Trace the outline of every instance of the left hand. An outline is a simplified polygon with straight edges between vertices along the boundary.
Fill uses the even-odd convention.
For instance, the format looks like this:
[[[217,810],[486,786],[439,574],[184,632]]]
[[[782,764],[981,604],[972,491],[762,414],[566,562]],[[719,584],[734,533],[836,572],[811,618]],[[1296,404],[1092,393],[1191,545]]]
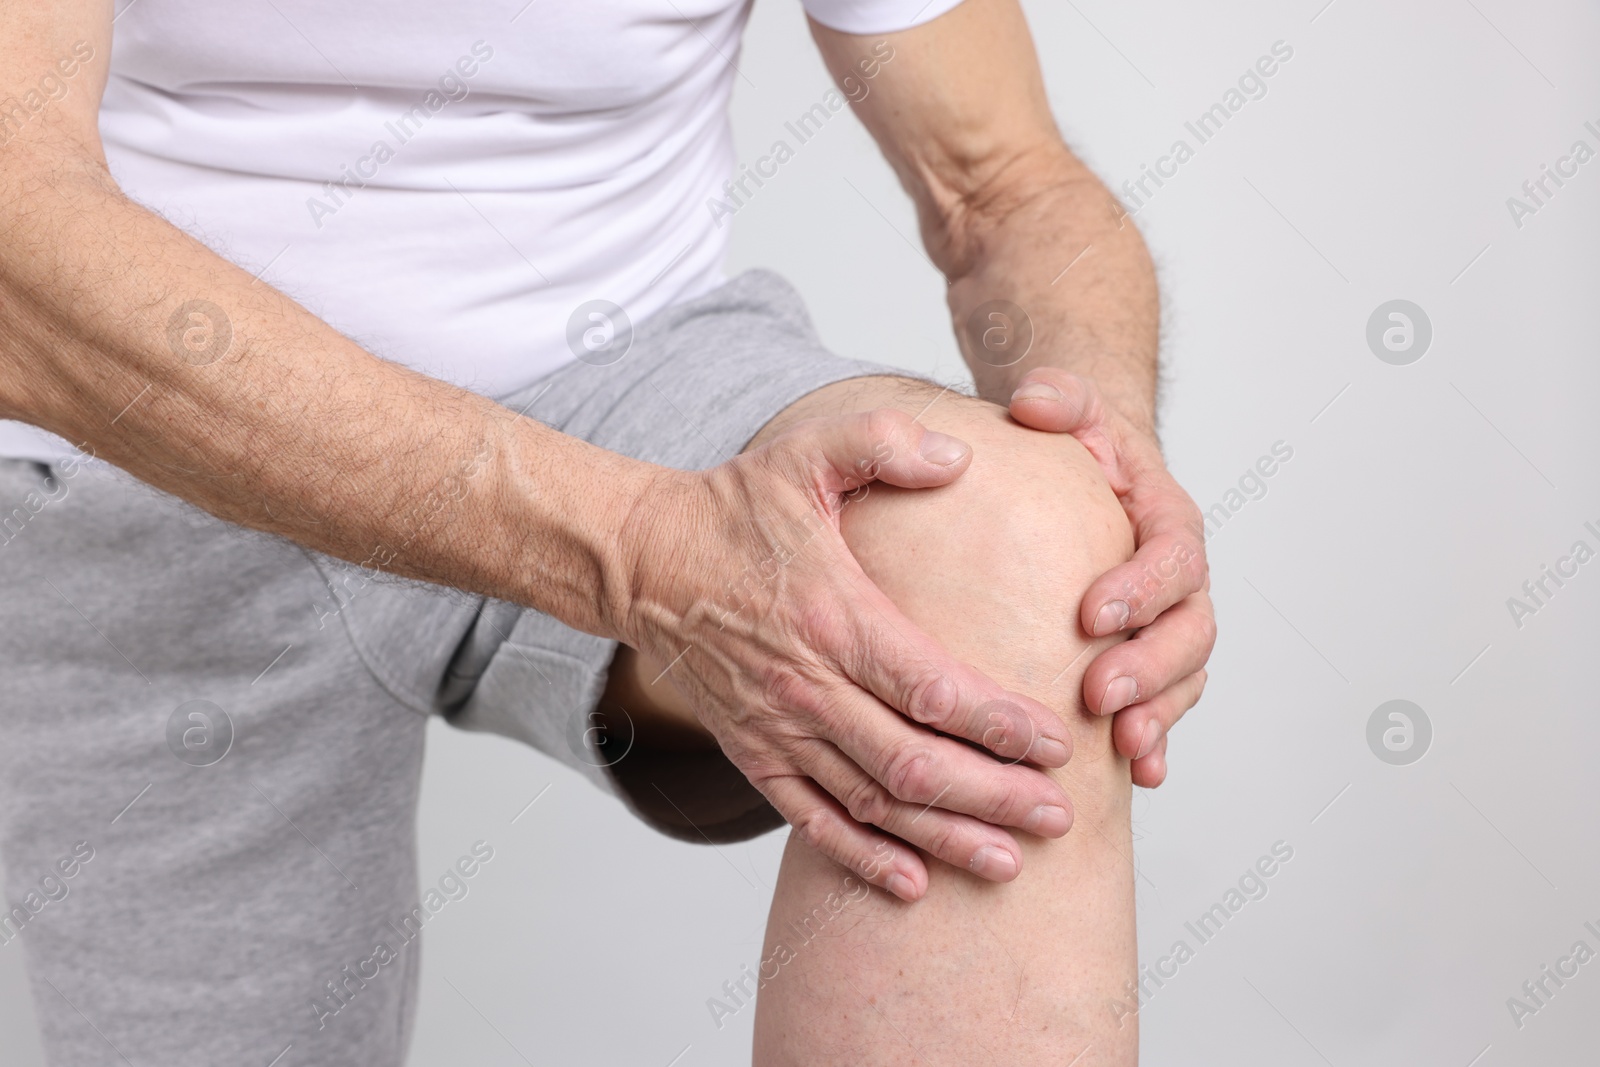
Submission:
[[[1155,439],[1109,405],[1090,381],[1062,369],[1040,367],[1025,374],[1008,405],[1011,415],[1019,424],[1043,431],[1070,433],[1094,455],[1127,513],[1135,535],[1136,555],[1097,579],[1084,594],[1080,615],[1084,631],[1097,637],[1128,630],[1136,631],[1131,639],[1102,652],[1089,666],[1082,685],[1086,704],[1096,714],[1115,714],[1112,734],[1117,751],[1131,760],[1133,783],[1153,788],[1165,780],[1167,731],[1199,700],[1206,681],[1205,665],[1216,638],[1201,515],[1195,503],[1168,472]]]

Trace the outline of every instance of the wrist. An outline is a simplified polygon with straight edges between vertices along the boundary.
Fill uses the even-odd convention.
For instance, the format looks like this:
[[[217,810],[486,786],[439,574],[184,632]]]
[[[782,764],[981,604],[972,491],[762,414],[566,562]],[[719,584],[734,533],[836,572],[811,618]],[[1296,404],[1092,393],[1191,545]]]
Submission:
[[[682,473],[620,455],[523,418],[513,423],[502,463],[501,480],[507,512],[498,520],[507,533],[510,599],[545,612],[580,631],[630,643],[636,586],[650,533],[644,530],[652,507],[660,509],[653,486],[665,476]]]
[[[992,276],[986,273],[960,279],[949,286],[948,299],[953,327],[979,397],[1007,408],[1015,392],[1032,373],[1047,368],[1075,375],[1094,383],[1107,405],[1141,431],[1154,435],[1157,361],[1153,338],[1149,346],[1128,337],[1128,331],[1106,327],[1045,292],[1028,295],[1026,290],[1005,284],[1015,271]],[[1009,298],[997,293],[1016,293]]]
[[[1141,429],[1153,429],[1160,311],[1153,266],[1142,238],[1115,198],[1082,164],[1068,157],[1067,161],[1022,170],[996,208],[966,218],[948,271],[948,304],[960,346],[982,397],[1005,405],[1025,374],[1040,367],[1055,367],[1093,380],[1111,405]]]
[[[650,645],[649,635],[669,612],[658,596],[658,580],[662,575],[675,573],[681,568],[678,533],[689,524],[685,517],[699,481],[699,473],[641,463],[630,473],[628,483],[615,500],[614,532],[607,549],[604,587],[605,635],[640,650]]]

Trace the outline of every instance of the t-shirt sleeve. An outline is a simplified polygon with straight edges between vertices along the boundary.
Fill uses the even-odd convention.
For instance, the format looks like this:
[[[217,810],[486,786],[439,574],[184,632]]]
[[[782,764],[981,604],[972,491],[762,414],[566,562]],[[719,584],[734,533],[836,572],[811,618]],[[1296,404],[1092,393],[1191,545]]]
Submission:
[[[861,35],[897,32],[928,22],[956,7],[962,0],[802,0],[807,13],[818,22],[841,32]]]

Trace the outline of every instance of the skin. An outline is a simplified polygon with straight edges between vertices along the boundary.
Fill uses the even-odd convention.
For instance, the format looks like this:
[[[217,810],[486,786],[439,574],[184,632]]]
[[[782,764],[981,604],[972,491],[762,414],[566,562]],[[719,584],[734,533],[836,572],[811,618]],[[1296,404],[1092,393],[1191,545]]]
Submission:
[[[1136,555],[1096,578],[1083,597],[1079,619],[1090,634],[1132,633],[1133,639],[1094,658],[1083,678],[1083,699],[1097,713],[1117,713],[1117,749],[1131,758],[1134,783],[1152,788],[1164,780],[1166,732],[1198,697],[1215,634],[1199,510],[1167,471],[1154,435],[1159,316],[1154,270],[1142,238],[1115,198],[1063,142],[1048,104],[1031,35],[1016,0],[967,0],[948,13],[911,31],[868,38],[839,33],[813,22],[810,28],[827,64],[916,205],[928,257],[946,274],[953,325],[981,397],[1007,405],[1016,422],[1043,432],[1073,434],[1098,460],[1134,527]],[[1035,336],[1025,358],[987,350],[972,315],[996,299],[1021,308]],[[865,75],[886,47],[894,53],[869,80]]]
[[[751,449],[771,448],[808,419],[891,406],[974,445],[972,466],[961,480],[920,494],[880,488],[836,513],[841,532],[864,572],[907,616],[994,679],[1051,705],[1070,727],[1076,756],[1054,775],[1074,801],[1074,831],[1057,841],[1024,834],[1009,861],[1028,875],[1004,885],[946,865],[931,865],[925,893],[915,907],[865,887],[877,865],[842,873],[800,827],[787,844],[760,962],[724,1003],[731,1010],[757,994],[754,1063],[761,1067],[837,1062],[880,1064],[1130,1065],[1138,1062],[1137,1020],[1111,1008],[1138,978],[1129,804],[1132,784],[1159,785],[1165,776],[1166,731],[1200,698],[1214,632],[1194,505],[1167,475],[1152,437],[1157,308],[1148,254],[1107,193],[1062,146],[1047,112],[1031,45],[1014,2],[970,0],[929,25],[887,38],[895,53],[864,97],[850,83],[881,42],[812,27],[830,67],[918,205],[925,245],[949,278],[951,313],[981,395],[1009,402],[1009,410],[884,378],[837,384],[804,399],[761,431]],[[693,698],[659,680],[661,663],[625,647],[613,668],[613,694],[689,744],[699,719]],[[994,298],[1024,307],[1037,332],[1030,358],[1002,368],[963,326],[972,309]],[[853,816],[905,832],[876,862],[890,864],[917,846],[918,812],[860,775],[842,797]],[[954,784],[929,767],[917,785],[929,797]],[[1091,247],[1069,271],[1055,266]]]
[[[1002,886],[947,865],[932,864],[926,893],[916,906],[868,889],[864,880],[841,870],[797,831],[785,849],[760,962],[746,983],[720,1000],[730,1010],[756,994],[755,1065],[769,1067],[822,1063],[1062,1065],[1124,1065],[1137,1063],[1137,1023],[1109,1009],[1137,973],[1128,760],[1112,744],[1113,717],[1092,713],[1078,695],[1089,655],[1123,641],[1122,635],[1093,639],[1075,623],[1081,597],[1096,575],[1132,556],[1133,532],[1095,457],[1074,438],[1025,429],[996,405],[950,394],[926,383],[881,377],[845,382],[817,391],[772,420],[751,447],[775,441],[808,418],[891,406],[974,444],[969,475],[936,491],[912,492],[878,486],[840,510],[842,533],[867,574],[912,618],[961,656],[1059,712],[1074,736],[1074,759],[1053,775],[1072,799],[1073,832],[1055,842],[1023,834],[1017,859],[1028,875]],[[675,722],[681,742],[694,735],[692,702],[669,686],[648,684],[656,665],[624,651],[611,696],[631,709],[649,701],[655,720]],[[852,815],[913,835],[922,815],[861,776],[846,796]],[[925,766],[923,787],[929,796],[953,785]]]
[[[121,194],[106,170],[95,121],[109,51],[111,4],[97,0],[0,4],[0,65],[19,92],[85,39],[97,53],[65,97],[4,137],[0,183],[0,414],[41,425],[214,514],[356,562],[516,601],[627,645],[614,670],[647,730],[672,731],[681,745],[716,743],[793,824],[767,942],[851,877],[890,891],[865,893],[770,982],[758,1007],[758,1063],[1133,1063],[1137,1034],[1101,1008],[1135,972],[1127,795],[1164,777],[1166,732],[1198,697],[1213,635],[1197,509],[1166,472],[1153,436],[1158,306],[1149,255],[1112,197],[1060,141],[1016,0],[971,0],[923,27],[877,41],[811,28],[836,79],[856,78],[885,41],[895,52],[853,104],[916,204],[928,254],[948,276],[951,315],[981,395],[1007,405],[920,396],[901,382],[822,390],[783,414],[740,457],[707,472],[678,472],[632,462],[547,430],[484,399],[382,361]],[[189,359],[168,328],[185,304],[202,298],[226,317],[235,342],[213,361]],[[1025,359],[999,359],[972,317],[997,299],[1023,309],[1035,336]],[[816,534],[744,605],[719,604],[726,578],[769,563],[774,529]]]
[[[933,865],[927,895],[914,907],[864,887],[860,903],[830,908],[828,894],[849,891],[836,867],[803,840],[791,835],[774,897],[762,956],[771,980],[757,998],[754,1064],[771,1067],[847,1061],[854,1064],[1035,1067],[1129,1065],[1137,1063],[1137,1020],[1122,1025],[1106,1005],[1137,972],[1128,760],[1111,744],[1112,719],[1091,713],[1078,696],[1088,652],[1121,641],[1119,636],[1093,639],[1073,623],[1082,595],[1096,575],[1132,556],[1132,530],[1092,456],[1071,436],[1048,437],[1020,427],[995,405],[945,396],[921,416],[928,425],[961,434],[975,447],[971,476],[935,492],[916,494],[887,489],[853,505],[844,518],[844,535],[869,575],[913,618],[959,655],[1059,711],[1074,735],[1074,759],[1054,775],[1074,802],[1074,830],[1061,840],[1020,837],[1026,876],[1000,886],[944,865]],[[842,406],[893,402],[870,387],[829,400]],[[806,943],[793,924],[823,904],[818,936]],[[1026,507],[1006,505],[1041,485]]]
[[[1092,658],[1083,678],[1084,703],[1097,713],[1115,713],[1114,744],[1130,761],[1134,784],[1156,787],[1166,778],[1166,735],[1205,689],[1205,662],[1217,637],[1198,508],[1167,470],[1154,435],[1159,309],[1149,250],[1109,189],[1060,141],[1028,29],[1015,0],[967,0],[953,11],[905,33],[862,38],[810,22],[823,59],[915,203],[927,253],[947,275],[952,323],[981,396],[1007,405],[1020,426],[1077,437],[1099,463],[1133,527],[1137,555],[1099,576],[1081,598],[1080,621],[1088,634],[1131,633],[1134,639]],[[643,726],[686,745],[709,736],[686,704],[655,686],[662,667],[623,647],[613,668],[613,695],[660,722]],[[1004,298],[1025,309],[1036,335],[1029,356],[999,367],[973,341],[967,318],[988,300]]]
[[[65,96],[6,133],[0,154],[0,415],[31,422],[218,516],[357,563],[511,600],[674,664],[672,681],[693,695],[697,713],[741,772],[768,785],[771,803],[835,861],[861,869],[896,839],[847,815],[835,798],[857,771],[894,782],[908,735],[952,734],[991,747],[1012,762],[1000,767],[966,745],[939,745],[941,772],[960,783],[917,824],[931,853],[966,870],[974,864],[972,816],[987,817],[983,840],[1018,855],[1009,828],[1064,829],[1047,811],[1066,804],[1059,786],[1038,768],[1066,762],[1068,734],[1055,713],[954,658],[870,583],[827,518],[829,500],[862,484],[865,473],[906,488],[932,488],[962,476],[971,450],[892,411],[835,418],[799,428],[783,442],[704,472],[673,471],[629,460],[552,431],[493,402],[376,358],[289,299],[122,195],[105,166],[96,120],[110,49],[111,5],[103,0],[68,0],[54,5],[0,4],[0,67],[20,94],[82,40],[94,49]],[[788,568],[758,627],[717,607],[727,576],[760,567],[771,553],[764,530],[824,519],[805,565]],[[927,885],[924,859],[903,848],[893,864],[874,866],[873,882],[914,900]],[[233,343],[199,360],[185,346],[188,303],[208,301],[209,329],[228,323]],[[847,754],[853,769],[808,770],[795,761],[811,741],[826,741]],[[1010,877],[1014,869],[978,864],[989,877]],[[934,800],[901,786],[908,804]]]
[[[86,39],[101,61],[86,63],[67,96],[6,135],[0,178],[0,414],[32,422],[217,515],[356,562],[516,601],[674,664],[673,683],[693,693],[696,715],[751,780],[777,783],[769,799],[831,857],[914,899],[927,883],[923,860],[901,848],[890,866],[873,861],[892,838],[841,813],[837,792],[861,770],[882,784],[906,781],[896,758],[913,723],[995,746],[1007,759],[1059,766],[1069,737],[1047,707],[964,665],[901,613],[863,574],[836,528],[821,532],[816,565],[794,568],[767,611],[785,626],[729,627],[710,604],[722,576],[762,564],[770,550],[760,529],[829,515],[829,501],[871,474],[908,489],[944,485],[964,472],[969,450],[886,411],[816,423],[709,472],[673,472],[626,460],[516,417],[492,402],[377,359],[283,296],[120,194],[106,168],[95,121],[109,50],[111,6],[101,0],[0,6],[0,69],[22,73],[16,92]],[[916,200],[931,253],[950,275],[955,319],[998,291],[1029,307],[1039,329],[1038,354],[1012,368],[977,367],[982,391],[995,396],[1020,383],[1011,411],[1020,422],[1081,437],[1107,470],[1134,525],[1139,555],[1098,579],[1081,609],[1097,634],[1145,628],[1120,659],[1093,663],[1085,682],[1090,707],[1111,711],[1110,678],[1138,677],[1136,704],[1121,713],[1159,723],[1161,741],[1139,729],[1145,778],[1159,780],[1165,729],[1188,704],[1167,694],[1196,675],[1208,649],[1203,555],[1188,553],[1176,578],[1140,584],[1140,571],[1171,556],[1171,542],[1197,539],[1192,505],[1168,479],[1148,431],[1154,366],[1153,285],[1141,242],[1053,131],[1021,15],[1010,0],[977,0],[897,40],[908,58],[857,108]],[[998,768],[970,750],[941,749],[941,773],[962,783],[920,820],[939,841],[972,840],[956,832],[974,812],[1000,820],[991,832],[1016,845],[1000,826],[1037,827],[1064,798],[1044,773],[1016,764]],[[203,298],[232,327],[232,346],[198,364],[173,339],[182,306]],[[853,765],[820,781],[795,762],[796,738],[834,743]],[[1095,267],[1043,282],[1064,249],[1098,237]],[[832,68],[860,63],[859,41],[814,29]],[[1111,400],[1097,416],[1089,387],[1053,369],[1092,372]],[[978,853],[939,855],[966,870]],[[907,804],[930,800],[901,786]]]
[[[867,415],[806,427],[779,449],[747,454],[709,472],[674,472],[627,460],[519,418],[490,401],[375,358],[287,298],[121,195],[106,169],[95,122],[109,54],[111,5],[101,0],[0,5],[0,69],[17,72],[19,93],[83,39],[100,59],[83,64],[66,96],[6,135],[0,184],[0,414],[32,422],[221,517],[356,562],[522,603],[673,664],[673,682],[694,693],[697,714],[749,778],[776,783],[771,802],[842,865],[862,869],[892,838],[841,813],[838,774],[820,783],[794,762],[793,735],[830,741],[881,783],[902,773],[893,760],[912,724],[1002,745],[1001,755],[1043,767],[1064,762],[1066,732],[1047,707],[983,677],[915,626],[861,573],[836,529],[822,531],[816,566],[787,569],[786,586],[769,610],[788,624],[755,630],[725,625],[713,606],[725,576],[760,566],[770,553],[761,529],[827,515],[827,496],[855,487],[864,468],[905,488],[938,486],[962,475],[968,452],[958,441],[930,439],[904,415]],[[981,0],[972,11],[1000,18],[1001,48],[952,56],[948,40],[925,63],[901,62],[906,88],[883,76],[861,112],[901,171],[930,177],[912,188],[940,262],[950,264],[957,310],[985,291],[985,278],[1039,273],[1042,248],[1016,220],[1031,211],[1064,220],[1093,200],[1098,218],[1106,205],[1049,126],[1019,15],[998,0]],[[965,786],[938,800],[920,825],[947,840],[968,815],[1003,812],[990,836],[1018,856],[1006,827],[1038,826],[1065,798],[1034,766],[994,767],[972,751],[941,754]],[[1015,137],[1002,144],[978,121],[954,111],[944,140],[938,114],[909,115],[886,136],[885,117],[927,87],[929,63],[951,60],[981,87],[992,82],[991,119],[1018,104]],[[1090,370],[1136,411],[1149,389],[1154,348],[1131,334],[1099,354],[1040,338],[1052,366]],[[206,300],[232,328],[233,344],[207,363],[180,349],[170,327],[190,300]],[[1159,693],[1196,669],[1206,650],[1169,633],[1143,658],[1141,692]],[[914,900],[927,884],[924,861],[905,849],[873,879]],[[1202,580],[1194,567],[1133,606],[1130,629],[1187,597]],[[1094,427],[1050,426],[1079,412],[1049,397],[1013,405],[1017,418],[1083,435]],[[1133,434],[1127,456],[1143,454],[1157,495],[1172,495],[1152,442]],[[831,64],[855,61],[852,43],[817,31]],[[1149,271],[1135,234],[1124,247],[1134,278]],[[960,100],[939,92],[928,106],[946,111]],[[1063,279],[1062,301],[1091,298]],[[940,856],[968,869],[976,853]],[[1021,53],[1030,57],[1019,75],[1004,68]],[[1128,599],[1114,570],[1101,581]],[[887,448],[897,460],[878,469],[873,458]]]
[[[1031,37],[1015,0],[968,0],[947,14],[905,33],[863,38],[810,25],[825,61],[917,206],[924,245],[948,278],[953,325],[982,397],[1004,403],[1018,426],[1075,437],[1097,461],[1134,531],[1136,554],[1098,576],[1081,596],[1078,623],[1086,634],[1132,636],[1087,660],[1081,699],[1096,714],[1114,714],[1112,737],[1136,784],[1152,788],[1165,780],[1167,732],[1200,697],[1215,633],[1198,509],[1166,470],[1153,433],[1159,314],[1153,267],[1137,230],[1108,191],[1062,142],[1050,113]],[[613,666],[611,695],[626,706],[642,708],[641,729],[683,744],[710,740],[692,705],[662,681],[663,663],[624,647]],[[1003,367],[967,326],[973,310],[997,298],[1025,309],[1035,340],[1026,357]],[[1015,508],[1033,507],[1037,491],[1019,493]],[[753,444],[768,445],[774,436],[764,432]],[[793,425],[788,412],[773,425]],[[803,410],[832,411],[826,403]]]
[[[613,672],[646,730],[671,732],[679,745],[716,743],[794,825],[774,903],[769,953],[793,921],[853,878],[890,891],[864,893],[770,981],[758,1006],[758,1063],[1134,1063],[1137,1033],[1102,1007],[1135,974],[1128,791],[1163,779],[1167,730],[1199,696],[1213,633],[1197,511],[1165,471],[1153,434],[1158,308],[1152,268],[1136,229],[1058,136],[1016,0],[971,0],[930,24],[884,39],[895,50],[865,95],[847,92],[881,42],[812,27],[825,59],[917,205],[924,244],[949,281],[950,312],[981,396],[1009,405],[917,396],[915,388],[876,380],[814,394],[778,418],[740,457],[708,472],[677,472],[630,462],[516,417],[491,402],[384,362],[122,195],[106,170],[94,123],[109,50],[111,6],[101,0],[0,5],[0,70],[19,72],[16,92],[86,39],[102,60],[0,146],[0,414],[37,423],[215,514],[344,558],[522,603],[626,644]],[[221,309],[235,342],[213,362],[186,359],[168,330],[181,305],[200,298]],[[770,561],[773,530],[813,530],[802,551],[736,610],[718,602],[726,578]],[[971,319],[995,299],[1023,308],[1035,337],[1024,360],[1000,359]],[[999,761],[950,736],[989,746]]]

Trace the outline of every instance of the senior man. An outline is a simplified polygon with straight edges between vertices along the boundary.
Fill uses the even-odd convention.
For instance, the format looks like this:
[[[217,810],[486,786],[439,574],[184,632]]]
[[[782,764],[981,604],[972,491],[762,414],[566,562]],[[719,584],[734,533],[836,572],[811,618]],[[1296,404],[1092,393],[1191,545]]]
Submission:
[[[1158,304],[1149,260],[1133,225],[1058,137],[1016,0],[806,0],[814,35],[836,79],[913,196],[981,399],[825,351],[792,289],[767,272],[723,278],[724,214],[755,180],[735,168],[726,110],[747,0],[326,4],[300,0],[68,0],[0,7],[5,92],[0,170],[0,406],[1,591],[2,839],[15,906],[0,927],[27,952],[46,1044],[54,1063],[400,1063],[405,1055],[418,957],[410,945],[438,895],[417,888],[413,825],[426,716],[523,739],[568,762],[666,833],[723,841],[792,823],[758,987],[757,1062],[900,1062],[1001,1063],[1131,1063],[1137,1029],[1105,1007],[1135,978],[1128,816],[1129,785],[1161,782],[1168,729],[1199,697],[1213,634],[1196,511],[1165,471],[1152,435]],[[784,937],[823,900],[828,950],[797,954]]]

